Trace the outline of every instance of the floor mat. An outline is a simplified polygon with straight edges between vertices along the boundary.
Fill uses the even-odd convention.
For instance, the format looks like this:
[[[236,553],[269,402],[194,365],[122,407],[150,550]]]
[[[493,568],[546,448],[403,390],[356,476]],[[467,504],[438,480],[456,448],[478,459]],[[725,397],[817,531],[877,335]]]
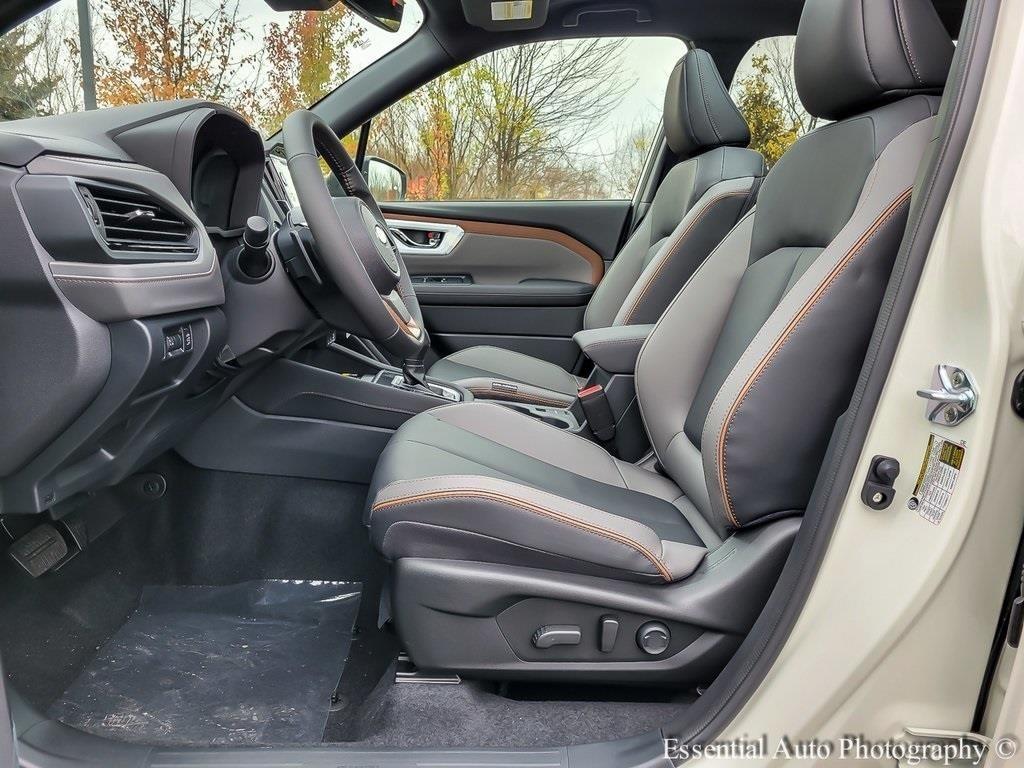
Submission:
[[[363,708],[358,737],[349,746],[367,748],[541,748],[592,743],[630,737],[651,732],[680,717],[693,700],[668,703],[621,701],[516,701],[483,690],[479,684],[465,681],[459,685],[418,684],[412,683],[392,684],[386,679]]]
[[[320,743],[327,719],[331,695],[340,679],[350,646],[362,588],[357,582],[253,581],[230,586],[157,586],[144,588],[138,609],[109,641],[51,710],[50,716],[76,728],[122,740],[158,745],[251,745]]]

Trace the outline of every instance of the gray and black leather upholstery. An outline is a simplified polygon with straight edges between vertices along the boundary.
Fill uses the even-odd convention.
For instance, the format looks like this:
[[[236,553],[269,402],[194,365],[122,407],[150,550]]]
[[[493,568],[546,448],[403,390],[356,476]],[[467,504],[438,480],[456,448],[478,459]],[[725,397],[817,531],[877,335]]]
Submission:
[[[829,120],[838,120],[914,94],[940,94],[944,86],[953,52],[953,43],[945,29],[932,23],[933,9],[930,4],[900,0],[881,2],[869,0],[848,0],[844,2],[814,3],[801,17],[794,56],[801,62],[794,73],[801,102],[810,113]]]
[[[671,169],[661,183],[647,215],[613,261],[591,299],[584,316],[584,329],[654,323],[685,281],[745,211],[750,208],[766,169],[761,154],[745,148],[751,139],[748,126],[733,103],[708,52],[691,49],[672,71],[665,98],[664,127],[668,147],[683,161]],[[554,364],[494,347],[473,347],[456,352],[432,365],[429,376],[461,384],[482,398],[508,399],[547,405],[571,405],[581,381]]]
[[[693,573],[706,551],[703,540],[686,521],[687,501],[672,481],[614,458],[596,444],[495,403],[477,402],[436,408],[410,420],[398,431],[379,462],[371,492],[373,503],[370,519],[373,542],[386,557],[436,557],[520,564],[651,582],[674,580]],[[567,530],[575,543],[567,547],[550,545],[566,537]]]
[[[872,99],[866,85],[838,88],[828,99],[827,113],[850,115],[799,140],[768,174],[756,208],[742,218],[679,291],[649,335],[637,362],[636,385],[643,418],[662,471],[617,461],[600,448],[494,404],[452,405],[417,416],[399,429],[381,458],[371,491],[370,525],[374,542],[387,557],[481,562],[545,570],[550,581],[570,572],[645,584],[653,591],[694,586],[678,599],[699,601],[702,579],[740,565],[730,554],[730,541],[776,529],[804,513],[833,428],[849,403],[903,233],[919,163],[934,134],[939,96],[912,92],[894,100],[891,80],[878,82]],[[943,27],[928,0],[897,0],[901,17],[849,15],[840,26],[819,23],[837,8],[862,4],[807,0],[800,35],[814,34],[815,46],[797,44],[796,70],[801,83],[841,80],[851,69],[845,59],[817,53],[864,35],[869,50],[898,34],[912,41],[937,39]],[[951,60],[951,47],[936,45],[918,55],[918,67],[930,73],[932,91]],[[745,601],[739,589],[728,600]]]

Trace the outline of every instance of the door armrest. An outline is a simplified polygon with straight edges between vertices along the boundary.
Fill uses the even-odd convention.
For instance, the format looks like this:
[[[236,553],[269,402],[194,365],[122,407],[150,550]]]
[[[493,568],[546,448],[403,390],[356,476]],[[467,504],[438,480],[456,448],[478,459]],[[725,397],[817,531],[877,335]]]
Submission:
[[[626,374],[633,374],[640,349],[653,328],[654,324],[643,324],[591,329],[577,332],[573,337],[581,349],[594,364],[609,373]]]

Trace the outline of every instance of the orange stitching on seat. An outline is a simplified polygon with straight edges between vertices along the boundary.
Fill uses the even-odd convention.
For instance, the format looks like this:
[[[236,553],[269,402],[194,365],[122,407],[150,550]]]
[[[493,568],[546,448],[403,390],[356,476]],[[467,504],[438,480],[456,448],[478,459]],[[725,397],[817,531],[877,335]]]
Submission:
[[[731,192],[720,195],[708,201],[697,215],[686,228],[674,241],[669,249],[673,256],[666,255],[652,275],[645,284],[640,294],[634,302],[624,319],[623,324],[628,325],[639,308],[649,289],[654,283],[665,267],[676,254],[678,248],[701,219],[706,215],[713,205],[728,198],[746,196],[750,194],[750,190],[740,192]]]
[[[674,578],[667,566],[646,547],[626,536],[533,504],[529,502],[492,491],[466,489],[453,492],[449,491],[434,491],[378,502],[371,507],[371,512],[417,502],[441,499],[455,499],[462,498],[491,500],[529,511],[630,547],[649,560],[665,581],[671,582]]]
[[[720,430],[717,449],[718,478],[723,499],[727,521],[737,528],[741,526],[733,511],[725,466],[725,457],[728,439],[728,432],[736,413],[750,392],[776,357],[795,329],[800,325],[807,315],[830,288],[835,279],[840,275],[854,258],[883,226],[888,222],[910,197],[913,188],[906,190],[889,205],[819,285],[775,341],[769,351],[750,375],[729,410]]]

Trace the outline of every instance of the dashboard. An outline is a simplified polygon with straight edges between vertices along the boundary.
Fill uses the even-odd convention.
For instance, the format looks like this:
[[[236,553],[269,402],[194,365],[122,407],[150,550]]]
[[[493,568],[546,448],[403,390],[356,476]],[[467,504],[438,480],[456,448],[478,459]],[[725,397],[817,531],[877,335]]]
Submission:
[[[119,481],[173,444],[224,401],[246,373],[246,359],[274,351],[274,339],[298,335],[316,321],[281,268],[259,281],[241,280],[228,266],[250,216],[272,218],[262,189],[267,155],[261,137],[240,115],[218,104],[194,100],[146,104],[0,123],[0,231],[4,232],[2,289],[0,297],[0,411],[0,513],[34,513],[56,508],[77,494]]]

